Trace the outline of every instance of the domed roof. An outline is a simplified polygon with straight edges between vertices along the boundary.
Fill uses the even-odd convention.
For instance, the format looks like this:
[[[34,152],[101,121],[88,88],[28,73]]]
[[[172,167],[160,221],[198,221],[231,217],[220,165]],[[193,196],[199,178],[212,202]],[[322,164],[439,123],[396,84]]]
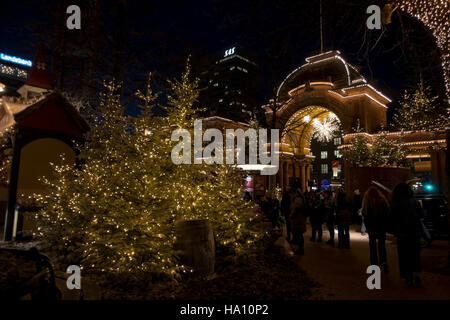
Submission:
[[[283,101],[289,98],[289,91],[299,86],[304,84],[308,81],[313,82],[330,82],[334,85],[333,89],[337,89],[350,86],[358,82],[367,82],[364,78],[356,69],[356,68],[349,64],[340,56],[340,52],[336,50],[309,57],[305,59],[307,63],[299,67],[293,71],[286,77],[278,88],[277,95],[279,97],[279,101]]]

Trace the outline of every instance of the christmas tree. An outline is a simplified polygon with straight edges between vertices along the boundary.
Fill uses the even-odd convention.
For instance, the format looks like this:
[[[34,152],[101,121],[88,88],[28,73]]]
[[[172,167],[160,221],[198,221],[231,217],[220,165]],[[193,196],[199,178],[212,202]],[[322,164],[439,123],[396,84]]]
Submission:
[[[172,162],[171,152],[175,142],[171,140],[171,132],[179,127],[192,131],[196,111],[193,107],[198,95],[197,82],[189,79],[190,69],[189,64],[181,79],[170,82],[169,106],[163,107],[167,116],[155,116],[156,98],[151,89],[150,78],[144,93],[138,91],[137,96],[142,102],[140,115],[136,117],[126,117],[120,101],[118,86],[111,83],[106,85],[106,92],[101,95],[99,109],[102,115],[96,118],[86,143],[78,146],[80,162],[78,168],[68,165],[55,165],[54,175],[45,179],[49,192],[36,196],[43,209],[37,214],[40,235],[58,252],[91,272],[100,272],[112,274],[130,274],[138,279],[149,274],[177,278],[188,269],[180,264],[174,250],[176,238],[175,225],[180,220],[209,219],[213,228],[217,244],[230,247],[235,254],[261,236],[255,224],[258,218],[241,199],[240,186],[240,173],[233,166],[200,164],[190,165],[177,165]]]
[[[389,139],[387,133],[383,132],[375,138],[373,144],[370,150],[370,157],[368,163],[371,166],[408,166],[406,157],[408,153],[408,149],[401,144],[401,140],[395,140]]]
[[[431,97],[429,88],[426,88],[420,83],[414,93],[405,92],[405,93],[401,102],[400,101],[401,107],[394,116],[394,124],[398,129],[415,131],[420,130],[434,130],[442,128],[447,125],[449,116],[446,109],[441,107],[437,102],[436,104],[437,97]]]
[[[348,162],[353,166],[369,166],[373,167],[386,166],[409,166],[406,156],[408,155],[408,149],[402,145],[401,140],[397,140],[389,139],[386,132],[382,133],[370,140],[359,128],[357,134],[350,140],[351,146],[346,151],[345,155]]]
[[[368,144],[369,142],[366,136],[362,135],[356,135],[351,141],[351,147],[346,151],[345,156],[347,161],[354,166],[364,166],[368,165],[370,157],[370,150]]]

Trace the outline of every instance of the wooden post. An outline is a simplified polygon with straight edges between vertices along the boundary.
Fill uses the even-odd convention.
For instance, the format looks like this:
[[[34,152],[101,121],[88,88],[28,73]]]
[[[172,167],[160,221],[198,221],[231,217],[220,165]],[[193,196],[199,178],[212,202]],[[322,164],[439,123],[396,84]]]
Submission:
[[[19,174],[21,146],[20,142],[19,133],[17,131],[13,139],[13,155],[9,182],[8,199],[7,209],[5,217],[5,222],[3,240],[6,241],[12,241],[14,224],[14,216],[16,204],[17,196],[17,191]]]

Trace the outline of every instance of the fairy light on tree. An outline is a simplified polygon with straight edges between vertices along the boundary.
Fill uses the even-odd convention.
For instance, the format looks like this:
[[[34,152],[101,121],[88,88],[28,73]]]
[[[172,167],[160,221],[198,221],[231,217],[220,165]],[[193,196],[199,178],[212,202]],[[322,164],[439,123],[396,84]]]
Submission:
[[[450,4],[448,0],[402,0],[396,1],[400,6],[400,8],[415,17],[431,30],[436,40],[437,45],[441,51],[442,59],[442,65],[447,96],[450,101],[450,20],[449,18]]]
[[[80,152],[81,167],[79,171],[70,165],[54,165],[54,175],[45,179],[49,193],[34,196],[43,208],[37,215],[40,235],[61,255],[68,255],[71,263],[76,263],[92,272],[120,275],[127,274],[139,279],[150,276],[168,276],[176,279],[181,274],[190,270],[179,264],[174,247],[176,240],[175,223],[184,220],[209,219],[214,231],[217,245],[230,247],[235,254],[262,236],[257,227],[258,215],[248,210],[248,204],[241,200],[240,185],[242,172],[229,165],[176,165],[172,162],[170,154],[175,142],[171,140],[172,129],[181,128],[193,128],[196,110],[192,107],[198,96],[197,81],[189,80],[190,70],[189,64],[180,80],[170,81],[169,106],[164,107],[168,116],[153,116],[153,110],[157,105],[149,80],[145,92],[138,92],[137,96],[142,102],[140,115],[136,117],[124,117],[124,108],[120,101],[118,86],[112,83],[106,85],[106,92],[102,94],[99,109],[103,113],[93,124],[87,144],[78,147]]]
[[[446,110],[441,107],[436,103],[437,97],[432,97],[430,88],[426,88],[420,83],[417,88],[413,93],[405,92],[402,100],[400,101],[401,107],[394,116],[394,122],[397,128],[403,130],[408,131],[433,130],[447,126],[449,122],[448,118],[445,114]]]

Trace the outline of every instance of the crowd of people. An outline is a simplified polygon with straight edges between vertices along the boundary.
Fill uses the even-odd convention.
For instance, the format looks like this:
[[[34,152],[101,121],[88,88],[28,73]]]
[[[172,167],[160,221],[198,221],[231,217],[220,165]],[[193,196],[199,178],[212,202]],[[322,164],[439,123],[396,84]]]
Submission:
[[[395,187],[392,193],[388,192],[374,185],[369,188],[362,196],[357,189],[352,195],[348,195],[342,187],[332,191],[328,190],[303,192],[298,188],[294,186],[283,192],[281,202],[268,191],[259,202],[262,213],[270,220],[274,228],[282,228],[285,224],[287,241],[298,246],[295,254],[304,255],[304,235],[307,229],[307,218],[312,228],[310,242],[323,242],[323,225],[325,224],[329,234],[328,245],[335,246],[335,227],[338,231],[337,240],[337,248],[350,249],[350,225],[355,224],[360,226],[361,234],[365,236],[366,230],[369,238],[369,254],[370,264],[380,266],[385,274],[389,273],[386,250],[386,233],[393,234],[397,239],[397,246],[400,272],[400,276],[406,280],[409,285],[421,285],[420,273],[421,269],[420,260],[420,240],[423,230],[421,219],[423,215],[420,205],[413,197],[413,192],[407,184],[401,183]]]

